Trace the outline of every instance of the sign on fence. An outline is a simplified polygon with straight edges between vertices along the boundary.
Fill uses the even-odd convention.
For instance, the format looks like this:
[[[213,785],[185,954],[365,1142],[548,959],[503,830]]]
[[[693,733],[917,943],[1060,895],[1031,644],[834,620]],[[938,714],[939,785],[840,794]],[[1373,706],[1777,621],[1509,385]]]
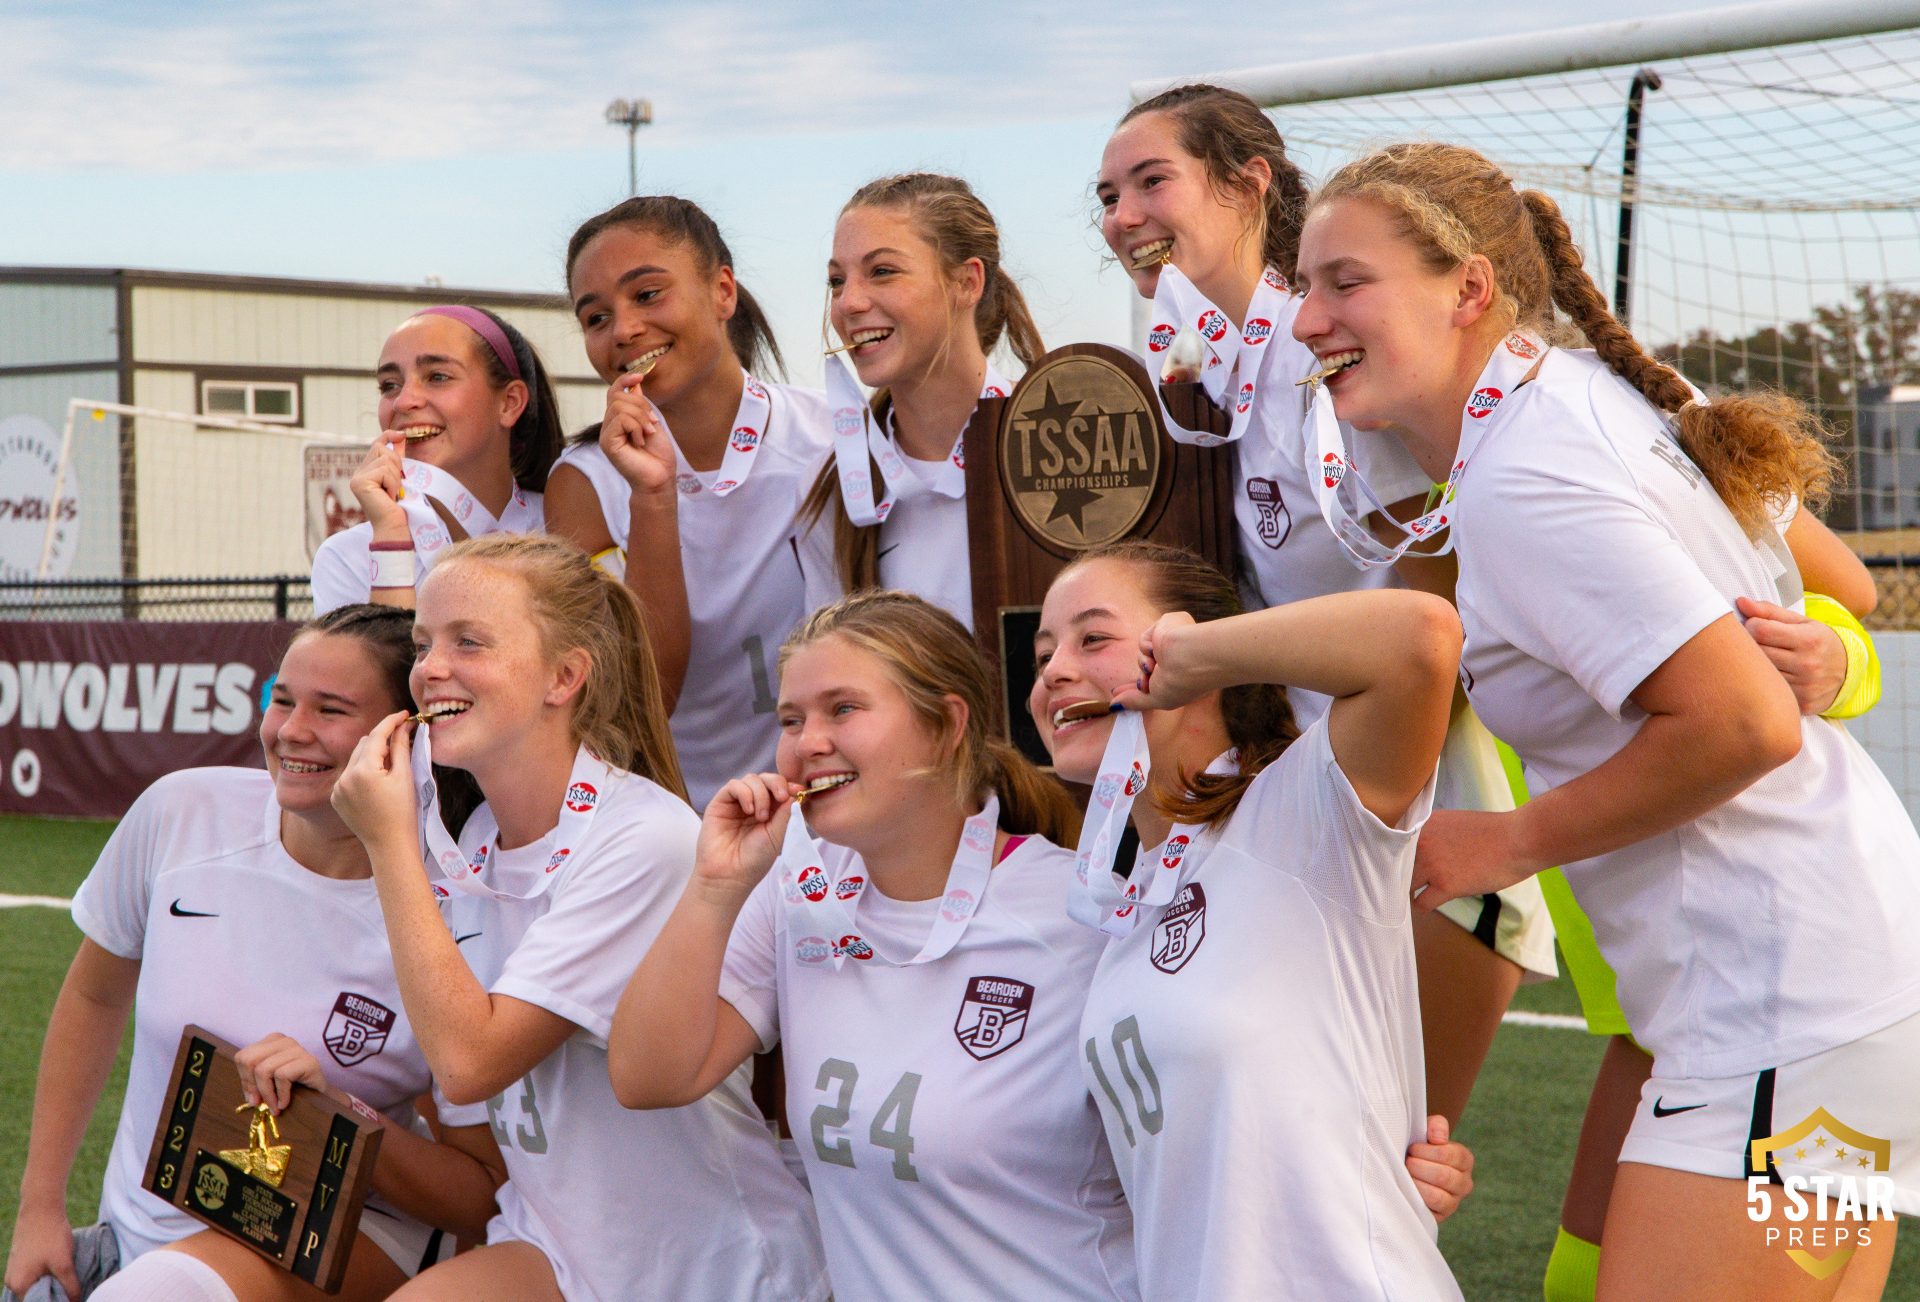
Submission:
[[[0,657],[0,811],[118,818],[153,780],[176,769],[208,765],[261,765],[257,733],[267,688],[296,626],[293,622],[238,623],[34,622],[7,622]]]

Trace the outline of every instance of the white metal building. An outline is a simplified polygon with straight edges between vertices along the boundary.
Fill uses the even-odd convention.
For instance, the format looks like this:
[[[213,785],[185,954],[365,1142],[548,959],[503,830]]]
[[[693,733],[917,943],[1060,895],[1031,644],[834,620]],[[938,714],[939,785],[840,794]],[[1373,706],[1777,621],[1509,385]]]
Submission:
[[[362,447],[377,430],[373,367],[386,336],[401,319],[434,302],[459,302],[489,308],[519,327],[539,351],[553,378],[568,431],[598,419],[605,391],[587,365],[577,328],[562,298],[538,294],[120,269],[0,267],[0,579],[31,578],[46,540],[48,511],[60,514],[60,541],[49,576],[150,578],[187,575],[304,574],[309,569],[302,438],[206,429],[179,422],[112,416],[76,422],[69,479],[52,502],[52,471],[70,398],[322,430]]]

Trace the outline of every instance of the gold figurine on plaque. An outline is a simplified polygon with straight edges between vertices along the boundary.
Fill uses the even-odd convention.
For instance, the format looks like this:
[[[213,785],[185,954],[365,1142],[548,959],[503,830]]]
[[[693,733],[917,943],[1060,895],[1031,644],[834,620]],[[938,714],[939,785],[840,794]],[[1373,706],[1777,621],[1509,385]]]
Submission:
[[[218,1156],[223,1161],[278,1188],[283,1184],[292,1154],[292,1146],[287,1144],[268,1145],[269,1129],[273,1140],[280,1139],[278,1123],[269,1105],[263,1102],[255,1105],[242,1104],[235,1112],[254,1111],[248,1125],[248,1146],[244,1149],[219,1150]]]

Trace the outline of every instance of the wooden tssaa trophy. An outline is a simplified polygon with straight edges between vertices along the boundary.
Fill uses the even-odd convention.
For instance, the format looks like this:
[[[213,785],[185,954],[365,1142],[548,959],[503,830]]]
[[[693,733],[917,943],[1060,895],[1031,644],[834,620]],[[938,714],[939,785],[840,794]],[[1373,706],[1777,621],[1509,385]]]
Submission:
[[[295,1086],[291,1106],[278,1115],[244,1101],[232,1045],[195,1025],[183,1033],[142,1185],[145,1189],[248,1247],[276,1265],[329,1294],[340,1290],[382,1136],[379,1114],[345,1106],[305,1086]]]
[[[1001,725],[1023,752],[1043,766],[1050,762],[1025,707],[1033,676],[1032,643],[1044,594],[1052,579],[1084,550],[1121,540],[1144,539],[1190,548],[1232,574],[1235,536],[1231,452],[1175,443],[1168,437],[1150,376],[1138,358],[1116,347],[1085,343],[1065,346],[1040,358],[1006,399],[982,399],[964,437],[975,637],[1001,674],[1004,707]],[[1187,428],[1225,434],[1230,422],[1195,382],[1165,386],[1166,405]]]

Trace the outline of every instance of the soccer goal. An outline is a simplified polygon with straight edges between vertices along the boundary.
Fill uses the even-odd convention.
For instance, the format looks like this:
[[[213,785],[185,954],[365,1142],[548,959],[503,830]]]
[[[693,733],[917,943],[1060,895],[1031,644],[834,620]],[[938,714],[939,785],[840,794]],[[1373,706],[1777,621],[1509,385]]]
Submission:
[[[308,501],[317,452],[356,465],[365,447],[333,434],[281,424],[76,398],[69,401],[53,476],[35,578],[138,577],[144,579],[246,574],[304,574],[310,567],[309,539],[291,523],[313,514]],[[117,461],[117,511],[112,522],[97,519],[101,507],[78,499],[81,466],[107,467]],[[354,507],[350,494],[338,507],[344,513]],[[325,473],[339,479],[338,467],[328,464]]]

